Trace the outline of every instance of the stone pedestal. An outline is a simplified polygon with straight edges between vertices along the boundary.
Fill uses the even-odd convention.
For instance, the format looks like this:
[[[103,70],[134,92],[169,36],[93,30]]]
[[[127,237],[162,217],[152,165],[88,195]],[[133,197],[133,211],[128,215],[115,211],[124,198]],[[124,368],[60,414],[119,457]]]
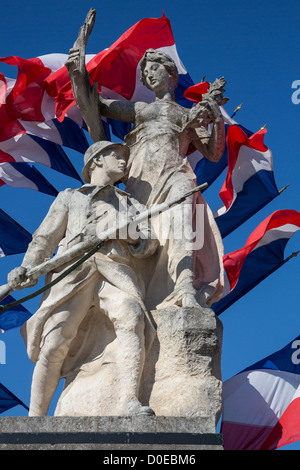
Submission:
[[[189,451],[223,449],[223,436],[216,433],[216,424],[221,411],[221,366],[222,324],[211,309],[195,308],[179,308],[175,307],[151,312],[157,333],[151,348],[148,353],[141,382],[140,400],[154,409],[156,416],[151,417],[143,416],[124,417],[118,415],[118,405],[119,391],[114,356],[116,341],[113,335],[105,350],[91,361],[87,361],[71,376],[67,377],[64,390],[59,400],[54,417],[10,417],[0,418],[0,450],[20,449],[25,450],[141,450]],[[97,334],[103,335],[103,330],[94,329]]]
[[[211,309],[193,308],[173,308],[153,311],[152,315],[157,327],[157,335],[146,363],[141,386],[141,402],[148,402],[157,415],[162,416],[199,417],[206,418],[211,432],[215,432],[215,426],[220,416],[222,403],[221,360],[222,324]]]
[[[200,418],[206,421],[206,432],[213,433],[221,412],[222,401],[221,362],[222,328],[221,322],[210,308],[183,308],[174,307],[150,312],[156,327],[157,335],[147,356],[143,373],[140,390],[140,400],[145,405],[149,405],[155,412],[156,416],[172,416],[190,418]],[[119,407],[119,388],[113,352],[117,341],[113,339],[102,353],[92,361],[83,364],[77,372],[67,378],[64,390],[60,398],[54,416],[120,416]],[[104,335],[103,331],[99,331],[99,335]]]
[[[223,450],[223,440],[222,435],[209,433],[207,429],[206,421],[201,418],[194,418],[186,419],[171,417],[5,417],[0,419],[0,450],[90,450],[113,451],[151,451],[155,450],[180,451],[217,450]],[[108,454],[111,459],[119,453]],[[97,456],[97,464],[102,463]],[[133,452],[128,455],[138,455]]]

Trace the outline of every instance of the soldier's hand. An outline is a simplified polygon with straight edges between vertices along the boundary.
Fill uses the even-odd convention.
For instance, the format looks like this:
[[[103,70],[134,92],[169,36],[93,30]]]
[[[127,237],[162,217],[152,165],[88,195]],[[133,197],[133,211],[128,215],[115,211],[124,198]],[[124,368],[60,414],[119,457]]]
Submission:
[[[22,289],[25,287],[31,287],[37,284],[37,280],[32,281],[27,278],[27,270],[25,267],[21,266],[14,269],[8,274],[8,278],[7,278],[9,286],[13,289]]]

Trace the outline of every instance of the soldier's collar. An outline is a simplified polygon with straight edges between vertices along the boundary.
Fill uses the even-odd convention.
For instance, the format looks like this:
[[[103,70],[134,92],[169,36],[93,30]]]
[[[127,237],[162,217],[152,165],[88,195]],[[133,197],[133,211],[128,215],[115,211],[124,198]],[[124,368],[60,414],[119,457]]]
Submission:
[[[89,190],[96,193],[100,191],[105,188],[109,187],[111,188],[118,193],[124,196],[130,197],[130,194],[111,184],[103,185],[85,184],[76,190],[83,192],[89,191]]]

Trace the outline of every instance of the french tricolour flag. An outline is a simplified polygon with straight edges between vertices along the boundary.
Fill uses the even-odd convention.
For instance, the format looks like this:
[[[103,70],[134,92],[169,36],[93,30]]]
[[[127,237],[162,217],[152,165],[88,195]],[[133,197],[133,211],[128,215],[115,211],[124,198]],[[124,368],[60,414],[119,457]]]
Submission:
[[[0,119],[1,123],[0,142],[7,140],[19,134],[27,133],[76,150],[82,153],[86,150],[88,143],[82,130],[83,124],[82,118],[77,108],[73,109],[68,118],[61,124],[57,119],[55,113],[56,101],[46,92],[46,78],[62,68],[66,71],[64,64],[68,58],[67,54],[54,53],[31,59],[23,59],[17,56],[0,58],[0,62],[19,67],[17,79],[6,78],[0,72]]]
[[[80,177],[62,147],[58,144],[40,137],[26,133],[23,133],[9,139],[0,143],[0,163],[9,162],[13,162],[38,163],[46,166],[66,175],[81,181]]]
[[[8,120],[9,125],[6,130],[8,131],[12,124],[16,125],[18,120],[21,132],[26,122],[38,123],[51,121],[56,118],[55,111],[55,100],[47,92],[47,84],[46,79],[54,74],[59,70],[66,70],[64,65],[68,57],[68,54],[53,53],[30,59],[24,59],[16,56],[4,57],[0,58],[0,61],[9,65],[17,66],[18,74],[16,79],[11,79],[0,75],[0,95],[1,103],[6,105],[2,107],[0,115],[5,114]],[[70,118],[81,127],[83,123],[79,112],[74,110]],[[63,126],[58,132],[64,133]],[[59,135],[57,134],[54,138],[59,140]],[[54,128],[51,134],[55,134]]]
[[[226,179],[220,192],[220,196],[224,205],[214,213],[215,219],[223,238],[233,231],[250,217],[272,200],[279,194],[274,178],[273,169],[272,153],[264,143],[264,136],[267,131],[264,129],[257,132],[249,137],[243,129],[237,125],[232,125],[228,128],[227,138],[228,165]]]
[[[164,14],[161,19],[147,18],[141,20],[124,33],[120,38],[107,49],[93,56],[86,56],[86,65],[92,83],[98,82],[98,89],[104,97],[132,101],[152,102],[155,97],[154,93],[143,86],[140,80],[140,70],[138,65],[140,60],[147,49],[151,48],[163,51],[173,58],[179,71],[179,83],[176,92],[176,99],[179,104],[190,108],[193,104],[184,97],[184,91],[194,83],[191,79],[178,55],[170,23]],[[75,104],[67,70],[65,67],[50,75],[45,79],[47,93],[56,100],[55,112],[59,120],[63,121],[65,115],[71,111]],[[113,133],[122,139],[130,129],[129,124],[109,121]]]
[[[0,163],[0,186],[7,184],[9,186],[16,188],[21,188],[30,189],[44,193],[53,196],[57,196],[58,192],[38,170],[33,166],[28,163],[12,162],[8,162]]]
[[[23,253],[27,250],[28,245],[32,239],[31,234],[4,211],[0,209],[0,258],[5,256]],[[13,328],[21,326],[32,314],[22,305],[18,305],[10,309],[0,315],[0,333],[2,333]],[[12,296],[8,296],[1,302],[5,305],[14,302],[15,300]]]
[[[7,162],[29,162],[40,163],[81,181],[80,177],[61,146],[69,147],[82,153],[88,148],[88,143],[83,131],[78,123],[68,117],[61,124],[55,116],[55,100],[47,95],[46,91],[45,78],[63,65],[67,57],[67,54],[52,54],[33,59],[23,59],[15,56],[0,59],[0,61],[18,67],[18,75],[16,79],[9,79],[0,73],[0,163]]]
[[[224,256],[223,260],[225,276],[225,285],[223,295],[221,299],[211,307],[218,316],[263,280],[289,260],[289,258],[284,259],[284,251],[288,241],[300,228],[300,212],[293,210],[278,210],[265,219],[251,234],[243,247]]]
[[[223,412],[221,430],[224,436],[224,449],[229,450],[272,450],[294,442],[300,439],[300,335],[283,348],[249,367],[223,383]]]
[[[0,62],[19,67],[16,80],[0,76],[0,150],[2,150],[2,161],[20,161],[21,157],[30,162],[30,158],[79,179],[62,149],[52,147],[51,152],[45,142],[66,146],[84,153],[88,145],[82,130],[85,125],[73,97],[71,85],[65,64],[68,54],[53,53],[30,59],[25,59],[15,56],[0,58]],[[177,102],[190,108],[193,104],[183,96],[184,90],[193,84],[178,55],[169,20],[164,16],[159,19],[146,18],[140,21],[127,31],[109,48],[97,54],[86,55],[87,68],[92,82],[98,82],[98,89],[105,97],[126,100],[152,102],[155,95],[141,84],[138,64],[146,49],[151,48],[163,50],[173,58],[179,70],[179,83],[176,93]],[[105,126],[109,125],[114,135],[122,139],[130,129],[130,125],[109,119]],[[21,144],[23,151],[19,150]]]

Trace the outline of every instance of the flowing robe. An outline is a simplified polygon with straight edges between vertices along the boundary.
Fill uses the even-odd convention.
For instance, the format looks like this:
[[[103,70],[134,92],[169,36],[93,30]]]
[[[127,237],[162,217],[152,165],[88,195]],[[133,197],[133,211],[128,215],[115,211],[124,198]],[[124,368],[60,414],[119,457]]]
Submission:
[[[189,132],[190,110],[183,107],[172,101],[161,101],[157,100],[140,108],[136,113],[134,127],[126,137],[125,142],[130,148],[130,157],[128,167],[128,178],[125,190],[141,203],[147,206],[169,201],[195,187],[196,183],[196,177],[189,164],[186,155],[191,141]],[[188,220],[188,216],[183,216],[183,226],[190,224],[203,239],[203,246],[196,248],[186,247],[186,236],[179,240],[174,236],[175,226],[171,227],[168,240],[163,240],[157,232],[161,246],[153,262],[152,268],[144,266],[144,277],[147,288],[146,303],[147,308],[165,307],[174,304],[180,305],[184,294],[191,290],[191,284],[196,288],[200,302],[209,305],[221,297],[224,283],[223,276],[223,243],[218,229],[211,212],[202,195],[199,193],[186,201],[190,206],[193,216],[192,220]],[[196,223],[196,208],[198,203],[202,205],[203,214],[201,226]],[[208,136],[206,129],[202,127],[198,134],[204,138]],[[171,224],[176,225],[176,209],[172,211]]]

